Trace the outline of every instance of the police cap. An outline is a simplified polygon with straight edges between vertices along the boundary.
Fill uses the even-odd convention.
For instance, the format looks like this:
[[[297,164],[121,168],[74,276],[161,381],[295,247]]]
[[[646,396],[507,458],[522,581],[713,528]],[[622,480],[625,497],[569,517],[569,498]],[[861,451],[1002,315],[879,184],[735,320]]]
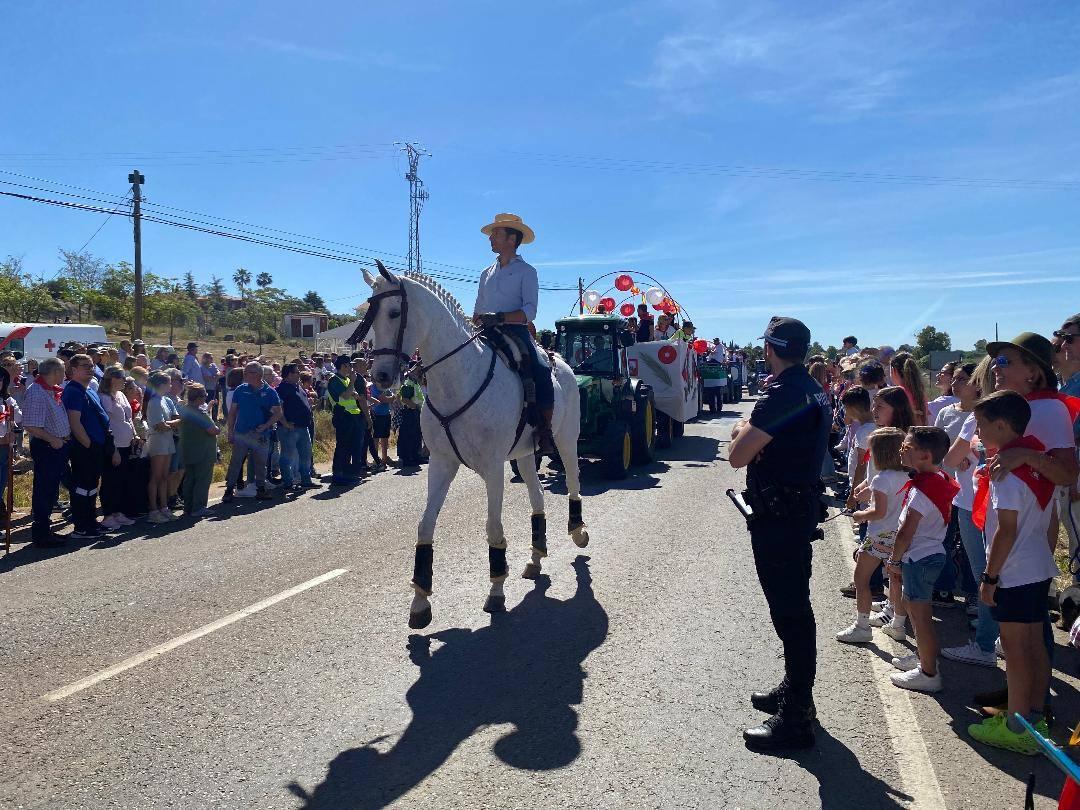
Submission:
[[[762,339],[781,350],[783,354],[792,355],[800,353],[805,354],[809,347],[811,340],[811,333],[804,323],[797,319],[773,315],[766,329]]]

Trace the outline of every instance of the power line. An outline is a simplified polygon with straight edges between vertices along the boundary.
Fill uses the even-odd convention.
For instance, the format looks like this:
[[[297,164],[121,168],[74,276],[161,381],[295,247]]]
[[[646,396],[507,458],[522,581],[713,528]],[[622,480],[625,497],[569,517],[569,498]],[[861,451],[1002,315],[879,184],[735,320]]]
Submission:
[[[105,219],[94,232],[79,249],[76,253],[81,254],[85,249],[93,240],[108,222],[114,214],[119,213],[123,208],[117,208],[107,215]]]
[[[363,257],[318,249],[302,243],[288,245],[281,240],[271,240],[247,233],[197,224],[190,222],[182,222],[159,215],[143,213],[141,218],[146,221],[269,247],[309,256],[359,265],[376,270],[375,258]],[[111,214],[115,212],[103,207],[68,201],[46,198],[14,192],[0,190],[0,195],[23,200],[89,212]],[[432,278],[454,282],[475,284],[479,283],[479,278],[471,278],[436,272],[427,272]],[[543,286],[544,291],[566,291],[573,288]],[[402,272],[407,269],[390,264],[389,269]]]

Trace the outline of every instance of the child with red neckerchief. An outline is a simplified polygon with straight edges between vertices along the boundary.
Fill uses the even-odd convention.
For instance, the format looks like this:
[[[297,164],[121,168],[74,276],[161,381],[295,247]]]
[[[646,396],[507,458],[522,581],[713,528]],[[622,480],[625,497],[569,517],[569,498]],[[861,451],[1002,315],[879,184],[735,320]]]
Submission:
[[[979,472],[972,520],[985,529],[988,554],[979,595],[999,623],[1002,644],[1008,663],[1008,711],[968,727],[970,735],[979,742],[1032,756],[1040,752],[1036,742],[1015,717],[1020,714],[1046,736],[1049,732],[1042,712],[1050,678],[1050,661],[1043,637],[1043,627],[1047,619],[1047,589],[1058,570],[1045,536],[1051,521],[1055,488],[1052,481],[1026,462],[994,477],[984,470]],[[974,408],[980,438],[989,447],[997,447],[999,454],[1016,448],[1039,455],[1046,450],[1039,438],[1025,435],[1033,410],[1023,395],[1004,389],[981,399]]]
[[[904,500],[892,555],[888,562],[890,574],[902,573],[904,605],[915,629],[917,654],[894,658],[891,663],[900,671],[891,676],[892,683],[900,688],[929,693],[941,691],[942,681],[938,666],[939,645],[933,620],[931,598],[936,581],[946,562],[944,543],[951,516],[951,503],[959,488],[954,480],[939,468],[949,446],[949,439],[944,430],[936,427],[914,426],[909,429],[901,448],[901,459],[905,467],[913,471],[910,481],[898,493]]]

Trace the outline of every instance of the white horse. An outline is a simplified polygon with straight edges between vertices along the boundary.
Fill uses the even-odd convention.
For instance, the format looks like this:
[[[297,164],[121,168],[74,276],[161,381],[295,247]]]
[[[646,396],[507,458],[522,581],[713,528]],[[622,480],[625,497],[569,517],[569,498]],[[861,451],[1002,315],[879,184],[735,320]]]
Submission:
[[[412,584],[415,592],[410,608],[409,627],[420,629],[430,624],[434,526],[454,477],[463,463],[483,478],[487,494],[487,535],[491,588],[483,609],[491,613],[505,611],[504,582],[507,576],[506,547],[502,518],[505,464],[515,458],[528,490],[532,512],[532,555],[521,576],[536,579],[547,551],[544,495],[534,463],[535,442],[532,428],[522,422],[524,395],[520,377],[479,340],[474,340],[475,329],[457,301],[437,283],[422,274],[393,275],[379,262],[379,278],[364,270],[364,279],[373,289],[368,314],[358,331],[361,338],[369,329],[375,357],[371,371],[373,381],[382,389],[400,377],[404,360],[403,347],[420,347],[429,396],[420,416],[424,440],[430,452],[427,503],[419,525]],[[561,358],[555,360],[553,436],[564,466],[569,499],[568,532],[580,548],[590,540],[582,519],[577,446],[580,424],[580,401],[574,373]]]

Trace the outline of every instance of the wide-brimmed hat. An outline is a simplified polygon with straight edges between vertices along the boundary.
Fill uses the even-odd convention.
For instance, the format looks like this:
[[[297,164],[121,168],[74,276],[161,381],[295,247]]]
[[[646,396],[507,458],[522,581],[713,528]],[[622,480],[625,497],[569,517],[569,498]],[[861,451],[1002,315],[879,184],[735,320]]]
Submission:
[[[520,216],[510,213],[499,213],[495,217],[493,222],[481,228],[481,233],[490,236],[494,228],[505,228],[515,230],[523,234],[522,244],[528,244],[534,241],[535,237],[534,231],[527,225],[523,221]]]
[[[1050,341],[1041,335],[1031,332],[1024,332],[1017,336],[1011,341],[997,341],[987,344],[986,351],[992,357],[997,356],[1002,349],[1009,347],[1016,349],[1043,368],[1048,381],[1056,378],[1053,366],[1054,348]]]

